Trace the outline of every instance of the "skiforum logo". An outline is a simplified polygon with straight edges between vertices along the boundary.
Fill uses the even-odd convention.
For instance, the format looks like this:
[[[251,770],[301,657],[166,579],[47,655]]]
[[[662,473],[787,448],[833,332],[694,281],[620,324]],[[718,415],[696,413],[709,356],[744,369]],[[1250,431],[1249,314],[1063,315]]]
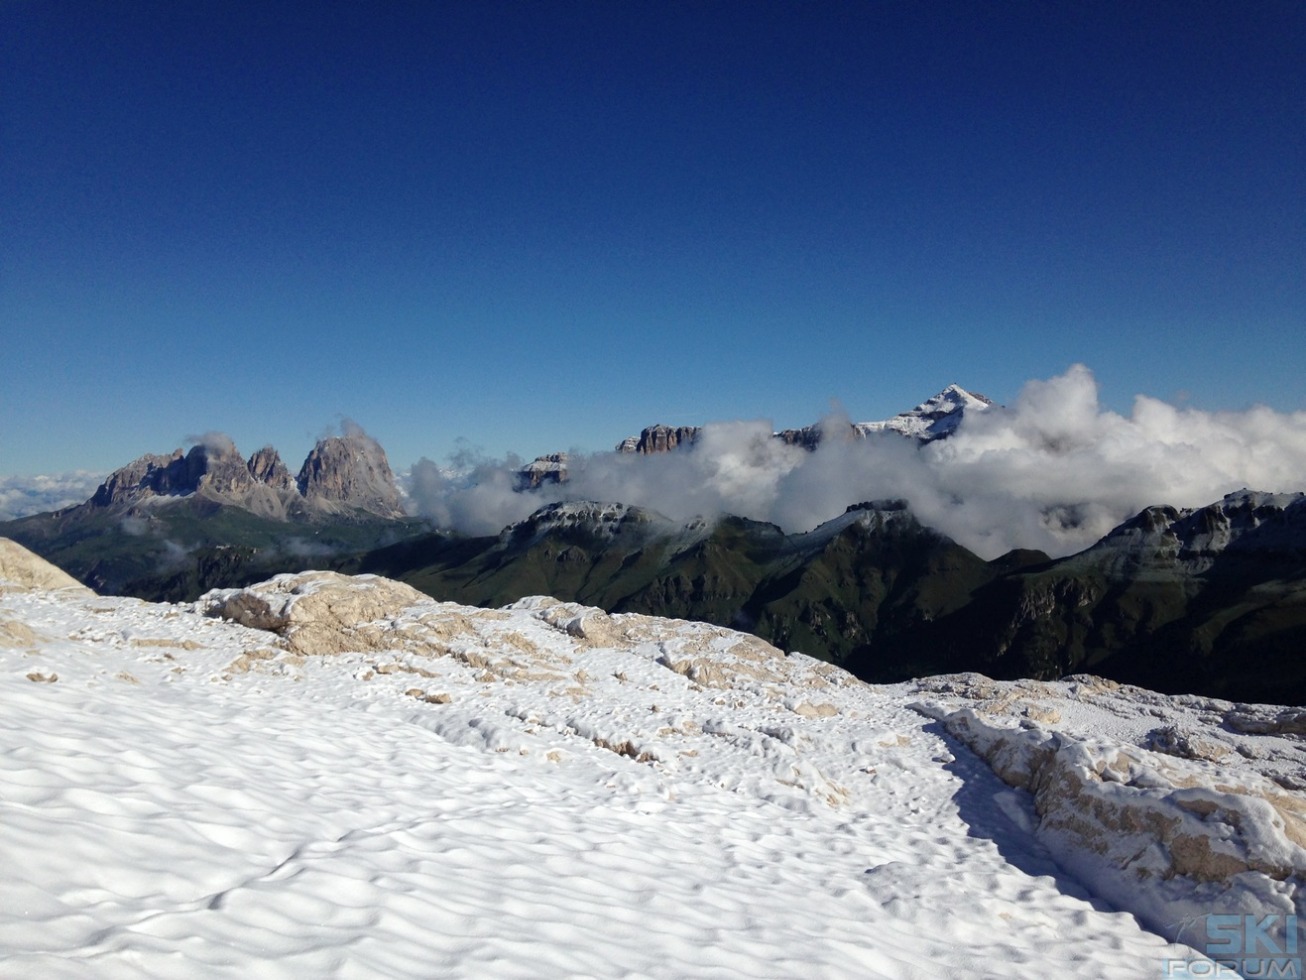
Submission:
[[[1199,939],[1191,944],[1205,953],[1207,959],[1169,958],[1162,961],[1162,977],[1168,980],[1219,980],[1238,978],[1252,980],[1303,980],[1302,960],[1298,952],[1298,923],[1296,915],[1210,914],[1203,917],[1205,928],[1204,942]]]

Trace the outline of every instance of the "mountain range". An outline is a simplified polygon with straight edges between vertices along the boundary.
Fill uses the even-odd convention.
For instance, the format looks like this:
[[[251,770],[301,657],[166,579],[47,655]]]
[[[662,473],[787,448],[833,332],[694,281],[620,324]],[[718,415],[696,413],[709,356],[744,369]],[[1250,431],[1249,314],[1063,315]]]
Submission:
[[[319,441],[293,476],[273,447],[264,447],[245,459],[226,436],[211,435],[184,453],[180,448],[167,455],[146,454],[113,472],[84,503],[47,514],[34,515],[3,524],[6,535],[25,544],[95,589],[106,593],[168,598],[195,596],[215,582],[225,582],[249,568],[288,570],[306,568],[335,554],[361,551],[428,528],[424,522],[405,516],[393,473],[383,448],[365,433],[355,430]]]
[[[812,450],[828,439],[859,440],[880,433],[891,433],[903,436],[922,444],[945,438],[953,434],[966,416],[989,408],[994,403],[986,397],[953,384],[912,409],[885,420],[851,423],[818,423],[800,428],[776,431],[771,436],[779,442]],[[627,437],[617,444],[614,451],[619,454],[653,455],[694,448],[705,430],[703,426],[672,426],[660,423],[643,428],[638,436]],[[569,455],[565,453],[552,453],[537,457],[518,472],[518,486],[522,489],[534,489],[545,484],[567,482]]]
[[[947,437],[955,431],[967,414],[985,410],[994,403],[986,397],[952,384],[924,402],[887,420],[853,423],[831,427],[820,423],[797,429],[788,429],[775,432],[774,437],[787,444],[813,449],[828,437],[865,438],[875,433],[890,432],[911,438],[924,443]],[[682,446],[693,446],[704,429],[700,426],[673,427],[659,424],[643,429],[639,436],[626,438],[616,446],[616,452],[646,454],[670,451]]]
[[[438,534],[406,540],[339,564],[343,569],[397,577],[434,596],[491,607],[530,594],[562,596],[608,609],[706,621],[753,632],[784,649],[800,650],[842,665],[864,679],[886,683],[931,674],[976,670],[996,678],[1056,678],[1085,670],[1165,692],[1198,692],[1247,701],[1306,703],[1306,502],[1306,494],[1278,495],[1241,491],[1201,509],[1149,508],[1085,552],[1054,561],[1037,551],[1014,551],[989,562],[919,522],[902,501],[866,502],[810,532],[788,535],[773,525],[732,517],[680,525],[640,508],[595,503],[554,503],[491,538],[470,539]]]
[[[227,439],[209,439],[185,453],[142,457],[111,475],[87,503],[1,525],[0,534],[21,542],[100,591],[152,599],[189,600],[212,588],[246,585],[278,572],[318,568],[377,573],[406,582],[435,597],[482,606],[499,606],[529,595],[548,595],[610,609],[701,621],[747,630],[781,647],[822,657],[876,682],[973,669],[998,678],[1055,678],[1083,670],[1169,692],[1194,692],[1249,701],[1306,703],[1306,664],[1298,654],[1306,638],[1306,507],[1301,494],[1233,493],[1203,508],[1148,507],[1084,552],[1055,560],[1041,551],[1014,551],[988,561],[919,521],[904,500],[863,501],[811,531],[793,534],[771,524],[728,515],[685,522],[621,502],[576,500],[548,503],[494,535],[465,536],[405,515],[384,450],[359,430],[319,442],[294,477],[270,447],[244,460]],[[988,410],[988,400],[952,386],[908,412],[883,422],[847,424],[847,439],[894,432],[924,445],[951,436],[966,413]],[[623,454],[693,452],[701,429],[652,426],[617,447]],[[537,458],[518,483],[520,493],[567,480],[566,455]],[[775,433],[774,438],[809,448],[844,432],[829,424]]]
[[[386,519],[403,517],[400,496],[386,454],[377,442],[361,431],[350,431],[343,436],[320,439],[293,477],[275,448],[267,445],[245,460],[228,438],[212,436],[183,453],[179,448],[169,456],[145,455],[111,474],[85,506],[136,513],[184,497],[239,508],[273,520],[310,521],[330,516],[366,514]]]

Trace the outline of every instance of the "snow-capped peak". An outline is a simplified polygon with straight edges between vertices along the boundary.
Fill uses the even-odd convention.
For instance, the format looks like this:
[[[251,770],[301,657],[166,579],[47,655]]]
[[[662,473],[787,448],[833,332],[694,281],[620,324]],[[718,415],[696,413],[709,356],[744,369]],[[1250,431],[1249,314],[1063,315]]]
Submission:
[[[951,435],[960,424],[966,413],[987,410],[993,402],[983,395],[971,392],[955,384],[951,384],[941,391],[912,409],[887,420],[855,423],[855,428],[864,436],[879,432],[894,432],[926,442]]]

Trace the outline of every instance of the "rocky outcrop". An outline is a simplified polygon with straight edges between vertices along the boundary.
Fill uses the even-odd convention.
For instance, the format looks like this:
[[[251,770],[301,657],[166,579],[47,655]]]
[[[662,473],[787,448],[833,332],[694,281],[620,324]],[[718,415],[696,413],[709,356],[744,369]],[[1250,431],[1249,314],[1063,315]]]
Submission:
[[[996,684],[978,675],[965,675],[945,692],[938,677],[930,683],[942,693],[973,702],[975,708],[929,701],[912,705],[921,713],[939,720],[946,730],[982,758],[1006,784],[1032,794],[1039,837],[1061,863],[1102,896],[1139,915],[1161,934],[1180,941],[1185,923],[1174,916],[1179,893],[1217,901],[1222,911],[1283,919],[1306,911],[1306,896],[1300,886],[1306,866],[1306,799],[1274,778],[1223,763],[1234,755],[1219,727],[1207,737],[1170,728],[1153,731],[1144,738],[1150,749],[1121,740],[1074,730],[1074,721],[1032,719],[1030,707],[1056,693],[1050,684]],[[1127,688],[1114,694],[1115,710],[1128,713],[1130,697],[1157,699],[1159,714],[1167,707],[1149,692]],[[1086,701],[1105,700],[1089,690],[1094,678],[1076,677]],[[1235,747],[1250,758],[1270,750],[1244,741]]]
[[[63,571],[12,540],[0,537],[0,591],[11,590],[56,590],[69,589],[87,593],[91,590]]]
[[[798,429],[791,429],[783,430],[775,434],[776,438],[788,445],[801,447],[810,451],[815,449],[820,443],[823,437],[822,425],[811,425]]]
[[[560,664],[547,662],[540,646],[513,628],[514,614],[524,613],[562,635],[573,651],[602,648],[615,652],[652,651],[652,662],[703,687],[731,689],[776,700],[802,717],[832,717],[839,712],[833,705],[807,703],[796,696],[847,682],[839,670],[800,655],[789,656],[756,637],[721,627],[632,614],[609,614],[600,609],[544,596],[527,597],[496,611],[438,602],[404,584],[376,575],[350,576],[332,572],[311,571],[284,575],[241,589],[214,590],[201,597],[195,607],[205,615],[276,634],[287,649],[303,656],[321,656],[352,652],[389,651],[419,657],[453,656],[483,672],[486,678],[553,680],[584,684],[583,672],[557,670]]]
[[[332,572],[287,573],[246,589],[215,591],[202,598],[199,605],[208,615],[233,621],[248,627],[277,633],[295,652],[319,655],[354,650],[387,649],[396,644],[396,636],[385,624],[410,607],[431,605],[431,599],[408,585],[371,575],[347,576]]]
[[[356,428],[342,436],[320,440],[304,462],[296,480],[299,491],[309,504],[325,510],[361,510],[384,517],[403,517],[403,512],[397,487],[385,453],[379,443]]]
[[[273,447],[264,447],[245,460],[226,436],[211,435],[185,453],[178,449],[168,456],[147,454],[114,472],[97,490],[86,506],[124,510],[155,503],[161,498],[193,496],[246,510],[263,517],[281,520],[357,511],[388,518],[403,517],[398,490],[383,449],[372,439],[357,429],[341,437],[322,439],[308,456],[296,481]]]

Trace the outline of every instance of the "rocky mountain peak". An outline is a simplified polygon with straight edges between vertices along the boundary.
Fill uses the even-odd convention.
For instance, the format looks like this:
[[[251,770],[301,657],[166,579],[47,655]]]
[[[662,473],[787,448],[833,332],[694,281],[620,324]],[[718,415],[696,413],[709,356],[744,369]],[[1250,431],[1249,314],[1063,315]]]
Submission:
[[[248,471],[254,480],[277,490],[296,490],[295,480],[281,459],[277,450],[270,446],[266,446],[253,454],[247,462]]]
[[[892,432],[924,442],[945,438],[953,434],[967,413],[986,410],[994,404],[989,398],[952,384],[914,408],[887,420],[855,423],[854,427],[864,436],[879,432]]]
[[[403,512],[394,476],[385,453],[380,444],[357,428],[342,436],[322,439],[308,455],[296,479],[297,489],[308,503],[328,510],[355,509],[386,517],[402,517]]]
[[[182,450],[178,449],[169,455],[146,454],[113,472],[97,490],[89,503],[99,507],[106,507],[134,500],[144,495],[166,495],[174,492],[174,486],[180,482],[184,466],[177,467],[184,459]]]
[[[255,483],[246,462],[229,439],[209,441],[196,445],[185,455],[186,474],[184,488],[181,492],[186,493],[208,489],[213,495],[230,496],[239,496],[248,492]]]
[[[127,508],[146,505],[160,498],[197,496],[275,519],[357,510],[385,517],[403,517],[397,486],[382,448],[359,430],[342,437],[321,440],[307,458],[296,481],[274,448],[267,445],[245,460],[228,437],[210,434],[184,454],[181,448],[168,455],[147,454],[109,475],[87,506]]]
[[[182,496],[206,489],[216,494],[240,493],[249,488],[253,481],[245,463],[229,440],[211,440],[194,446],[185,454],[179,449],[168,455],[147,454],[114,472],[98,489],[91,502],[97,506],[105,506],[136,501],[145,496]]]

